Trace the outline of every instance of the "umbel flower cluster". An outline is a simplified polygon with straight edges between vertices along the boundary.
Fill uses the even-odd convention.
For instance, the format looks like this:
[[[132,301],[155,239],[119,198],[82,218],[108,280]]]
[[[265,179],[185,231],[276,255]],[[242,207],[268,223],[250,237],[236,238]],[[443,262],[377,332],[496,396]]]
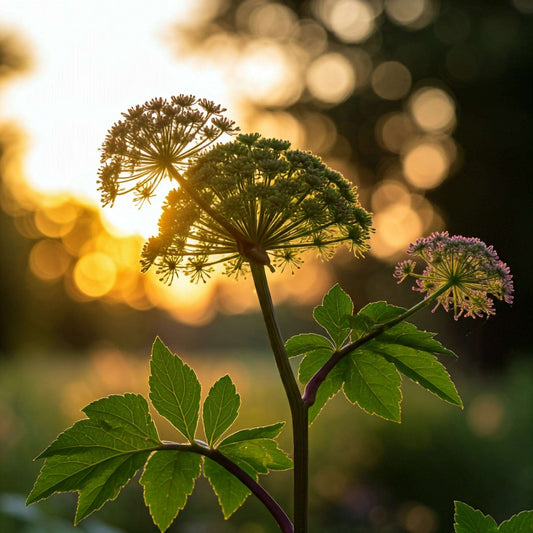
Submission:
[[[500,260],[495,250],[477,238],[468,238],[461,236],[451,236],[446,232],[436,232],[411,244],[408,253],[420,258],[427,264],[422,274],[415,274],[416,263],[412,260],[401,261],[397,266],[394,275],[400,282],[410,276],[416,278],[416,284],[413,289],[429,296],[448,285],[448,287],[437,299],[437,308],[440,304],[446,311],[453,309],[455,320],[463,315],[471,318],[494,315],[493,301],[491,296],[511,304],[513,299],[513,282],[509,267]]]
[[[115,123],[108,133],[102,147],[101,166],[98,172],[98,182],[103,204],[113,204],[118,195],[133,192],[135,202],[141,205],[152,198],[157,187],[163,178],[172,178],[168,168],[183,169],[190,158],[203,151],[225,133],[234,133],[237,129],[232,121],[223,116],[224,109],[211,101],[197,98],[191,95],[172,96],[170,101],[160,98],[154,99],[140,106],[136,106],[123,113],[124,120]]]
[[[371,216],[359,204],[355,188],[340,174],[326,167],[321,160],[309,153],[290,149],[290,142],[263,138],[257,134],[239,135],[235,141],[215,146],[197,158],[184,173],[185,186],[171,191],[167,198],[159,224],[159,235],[150,239],[145,246],[142,255],[143,271],[155,264],[162,281],[169,283],[180,273],[190,276],[193,281],[206,280],[217,264],[224,264],[226,275],[237,275],[246,270],[250,260],[266,265],[299,267],[301,251],[314,249],[327,259],[339,243],[347,244],[357,256],[366,250],[371,224]]]

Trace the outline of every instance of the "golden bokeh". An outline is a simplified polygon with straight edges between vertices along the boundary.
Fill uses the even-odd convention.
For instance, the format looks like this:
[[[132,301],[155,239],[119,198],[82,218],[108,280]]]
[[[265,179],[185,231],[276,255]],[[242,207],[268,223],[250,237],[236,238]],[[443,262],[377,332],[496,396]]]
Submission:
[[[317,99],[328,104],[339,104],[348,98],[354,90],[356,83],[356,74],[352,65],[348,59],[340,53],[333,52],[322,55],[312,62],[306,74],[307,86],[311,94]]]
[[[411,197],[407,188],[404,184],[396,180],[384,180],[379,183],[375,187],[371,197],[371,211],[377,213],[385,209],[394,204],[399,205],[410,205]]]
[[[450,164],[449,156],[440,143],[429,140],[425,140],[416,143],[408,150],[403,159],[403,169],[406,180],[412,185],[421,189],[431,189],[437,187],[447,177]]]
[[[410,72],[402,63],[395,61],[386,61],[377,66],[372,75],[371,81],[373,90],[377,95],[386,100],[397,100],[402,98],[407,95],[411,87],[412,78]]]
[[[67,271],[71,263],[71,257],[59,241],[52,239],[44,239],[35,243],[31,250],[29,257],[29,265],[31,272],[41,280],[50,281],[54,281],[60,279]]]
[[[247,24],[249,31],[254,35],[260,37],[284,40],[289,38],[292,34],[295,28],[297,21],[296,14],[289,8],[279,3],[246,2],[240,6],[239,11],[244,11],[248,4],[251,4],[251,9],[249,14],[242,14],[238,13],[237,16],[243,16]]]
[[[430,132],[450,132],[454,128],[456,123],[455,106],[453,99],[443,90],[435,87],[424,87],[413,94],[410,99],[409,105],[411,113],[416,123],[422,130]]]
[[[236,71],[236,82],[245,96],[252,101],[256,101],[268,106],[288,106],[297,101],[302,93],[303,86],[295,56],[289,53],[285,47],[275,41],[267,39],[258,39],[246,44],[239,59]]]
[[[384,7],[389,18],[396,24],[408,27],[410,29],[420,29],[426,26],[433,20],[437,13],[437,9],[433,0],[386,0]]]
[[[82,294],[92,298],[98,298],[103,296],[111,290],[116,280],[117,270],[115,263],[109,255],[101,252],[91,252],[81,257],[76,264],[74,269],[73,276],[76,287]]]
[[[383,259],[391,259],[406,250],[409,244],[415,240],[422,234],[424,227],[420,214],[410,205],[403,203],[394,203],[374,215],[374,222],[375,232],[370,238],[371,253],[376,257]]]
[[[381,145],[388,150],[394,153],[401,153],[404,145],[414,137],[417,131],[416,127],[412,119],[407,113],[399,112],[395,112],[381,116],[376,125],[376,136]]]
[[[358,43],[368,39],[375,30],[375,13],[372,4],[361,0],[318,0],[315,4],[314,8],[320,18],[328,29],[334,33],[339,40],[348,43]]]

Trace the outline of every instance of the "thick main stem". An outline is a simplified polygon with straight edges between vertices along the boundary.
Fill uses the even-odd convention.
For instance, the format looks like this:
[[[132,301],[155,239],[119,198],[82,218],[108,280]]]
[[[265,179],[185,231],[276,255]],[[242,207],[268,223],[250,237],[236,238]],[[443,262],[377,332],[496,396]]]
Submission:
[[[283,384],[290,408],[292,420],[293,442],[294,478],[294,533],[307,533],[308,493],[308,408],[302,400],[301,394],[285,351],[284,344],[276,318],[264,266],[250,261],[251,270],[266,327],[280,377]]]
[[[294,533],[294,528],[292,523],[282,508],[260,484],[236,464],[224,455],[218,450],[210,448],[201,442],[196,441],[192,444],[183,444],[171,442],[164,442],[161,450],[173,450],[190,452],[199,454],[209,458],[216,462],[240,480],[243,484],[247,486],[251,491],[265,506],[276,521],[282,533]]]

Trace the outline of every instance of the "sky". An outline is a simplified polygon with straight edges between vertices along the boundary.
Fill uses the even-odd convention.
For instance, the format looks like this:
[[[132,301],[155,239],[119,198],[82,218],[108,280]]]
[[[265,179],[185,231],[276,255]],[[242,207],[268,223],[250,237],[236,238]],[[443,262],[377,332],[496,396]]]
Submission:
[[[0,28],[18,33],[27,43],[32,55],[33,69],[7,86],[2,100],[3,120],[14,119],[28,136],[28,152],[25,158],[25,174],[31,186],[45,193],[68,193],[92,203],[99,203],[96,181],[100,148],[108,129],[130,107],[156,97],[190,92],[213,100],[230,108],[230,96],[222,70],[201,64],[198,59],[175,57],[170,36],[173,26],[198,15],[207,2],[196,0],[163,1],[129,0],[0,0]],[[104,208],[105,217],[121,231],[141,233],[145,237],[154,233],[159,212],[159,205],[140,211],[126,199],[120,198],[113,208]]]

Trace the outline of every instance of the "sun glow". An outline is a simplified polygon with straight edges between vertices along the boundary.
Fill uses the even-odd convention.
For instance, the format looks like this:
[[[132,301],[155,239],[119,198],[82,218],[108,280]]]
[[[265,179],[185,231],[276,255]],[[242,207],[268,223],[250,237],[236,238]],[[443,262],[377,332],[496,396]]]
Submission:
[[[2,23],[26,39],[33,54],[34,71],[7,86],[3,96],[4,119],[15,121],[28,137],[23,172],[30,185],[42,193],[64,192],[94,204],[100,200],[96,187],[96,174],[99,164],[99,150],[107,131],[127,108],[158,96],[167,97],[174,94],[193,93],[229,107],[229,90],[222,71],[211,65],[208,69],[192,60],[173,57],[169,37],[175,23],[193,20],[203,3],[187,0],[176,2],[129,0],[78,2],[17,0],[2,3]],[[140,211],[128,201],[118,202],[114,208],[104,210],[110,228],[117,234],[141,233],[146,238],[155,232],[161,202],[160,198]]]

